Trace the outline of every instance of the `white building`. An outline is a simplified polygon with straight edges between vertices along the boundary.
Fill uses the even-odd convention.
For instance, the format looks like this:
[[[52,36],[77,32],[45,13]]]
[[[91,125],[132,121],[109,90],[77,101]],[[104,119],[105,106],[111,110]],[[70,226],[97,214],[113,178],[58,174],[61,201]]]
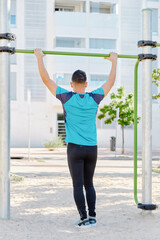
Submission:
[[[137,48],[137,41],[142,40],[141,33],[141,8],[146,7],[153,8],[153,40],[160,42],[160,2],[157,0],[148,1],[132,0],[105,0],[101,1],[95,0],[33,0],[11,0],[11,32],[15,33],[17,37],[15,45],[17,49],[32,49],[39,47],[45,50],[56,50],[65,51],[109,53],[111,51],[116,51],[122,54],[130,54],[135,55],[143,51]],[[42,147],[43,143],[62,133],[63,133],[64,125],[62,114],[63,112],[61,104],[49,91],[45,86],[42,81],[39,74],[35,56],[32,54],[17,54],[11,56],[11,147],[24,147],[28,145],[29,124],[30,126],[31,147]],[[110,63],[106,60],[98,58],[59,56],[47,55],[45,58],[45,64],[51,78],[64,88],[70,89],[69,83],[73,72],[78,69],[86,71],[88,78],[89,86],[87,91],[100,87],[107,79],[110,69]],[[118,64],[117,79],[112,91],[116,91],[117,87],[124,85],[127,93],[133,93],[134,81],[134,70],[135,60],[119,59]],[[110,125],[106,125],[101,121],[97,119],[98,139],[98,145],[108,147],[111,136],[117,136],[117,146],[121,146],[121,128],[115,124]],[[160,123],[160,108],[157,101],[153,101],[153,147],[159,147]],[[133,127],[130,127],[125,130],[125,147],[133,147]],[[139,74],[139,116],[141,116],[141,97],[142,93],[141,80],[141,65],[140,63]],[[27,91],[31,90],[31,98],[30,111],[28,107]],[[138,128],[139,134],[139,140],[138,144],[141,148],[141,121]],[[101,103],[100,107],[109,102],[109,97],[106,97]],[[153,63],[153,67],[157,67],[160,62],[160,59]],[[154,49],[160,57],[160,50]],[[159,91],[154,87],[153,92]]]

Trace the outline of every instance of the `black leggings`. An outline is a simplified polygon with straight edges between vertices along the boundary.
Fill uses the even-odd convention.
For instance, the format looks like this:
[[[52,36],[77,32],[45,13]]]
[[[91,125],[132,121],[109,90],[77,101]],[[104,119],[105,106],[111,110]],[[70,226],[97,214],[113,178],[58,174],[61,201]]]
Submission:
[[[94,217],[96,216],[95,209],[96,195],[95,190],[93,184],[93,177],[97,159],[97,146],[90,146],[78,145],[70,143],[68,143],[67,150],[68,164],[73,183],[74,197],[75,202],[81,218],[82,220],[86,218],[87,218],[86,206],[85,205],[85,199],[83,191],[83,185],[84,185],[86,193],[87,205],[88,205],[89,215]]]

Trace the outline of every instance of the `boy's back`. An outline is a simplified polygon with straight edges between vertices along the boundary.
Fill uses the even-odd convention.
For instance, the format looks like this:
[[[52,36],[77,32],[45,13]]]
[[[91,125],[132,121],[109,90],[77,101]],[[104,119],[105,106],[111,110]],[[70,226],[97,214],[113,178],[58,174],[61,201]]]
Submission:
[[[97,89],[89,93],[88,92],[83,94],[81,94],[69,91],[58,86],[56,92],[56,96],[61,102],[63,106],[64,112],[65,123],[66,131],[66,137],[65,141],[68,142],[76,144],[92,146],[97,145],[97,141],[96,120],[96,115],[98,106],[100,102],[104,97],[104,92],[102,88]]]

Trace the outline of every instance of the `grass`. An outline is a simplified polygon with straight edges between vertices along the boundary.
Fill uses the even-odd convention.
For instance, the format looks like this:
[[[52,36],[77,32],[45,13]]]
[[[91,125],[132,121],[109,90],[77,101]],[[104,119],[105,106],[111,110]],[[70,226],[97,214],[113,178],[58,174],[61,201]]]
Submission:
[[[159,164],[157,168],[156,169],[152,169],[152,172],[156,173],[160,173],[160,162],[159,160]]]
[[[46,161],[42,159],[38,159],[37,162],[44,162]]]
[[[156,173],[160,173],[160,168],[156,169],[152,169],[152,172]]]
[[[19,182],[24,180],[24,177],[22,176],[11,173],[10,172],[10,177],[11,181],[14,181]]]

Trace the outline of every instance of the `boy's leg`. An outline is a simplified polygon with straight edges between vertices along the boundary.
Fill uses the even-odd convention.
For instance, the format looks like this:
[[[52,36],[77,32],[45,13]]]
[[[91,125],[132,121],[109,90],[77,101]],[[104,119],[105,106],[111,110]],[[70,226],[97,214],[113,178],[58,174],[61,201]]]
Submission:
[[[91,146],[87,147],[87,152],[86,157],[84,161],[84,184],[86,192],[87,204],[88,204],[89,216],[94,217],[96,216],[95,208],[96,200],[96,193],[93,184],[93,178],[96,165],[97,159],[97,146],[95,146],[89,147]]]
[[[81,220],[87,218],[87,214],[86,210],[84,194],[83,192],[84,176],[83,171],[84,173],[84,161],[83,159],[84,155],[83,146],[73,144],[69,143],[67,147],[67,152],[68,164],[70,172],[72,179],[73,185],[73,189],[74,199],[78,210],[80,215]]]

